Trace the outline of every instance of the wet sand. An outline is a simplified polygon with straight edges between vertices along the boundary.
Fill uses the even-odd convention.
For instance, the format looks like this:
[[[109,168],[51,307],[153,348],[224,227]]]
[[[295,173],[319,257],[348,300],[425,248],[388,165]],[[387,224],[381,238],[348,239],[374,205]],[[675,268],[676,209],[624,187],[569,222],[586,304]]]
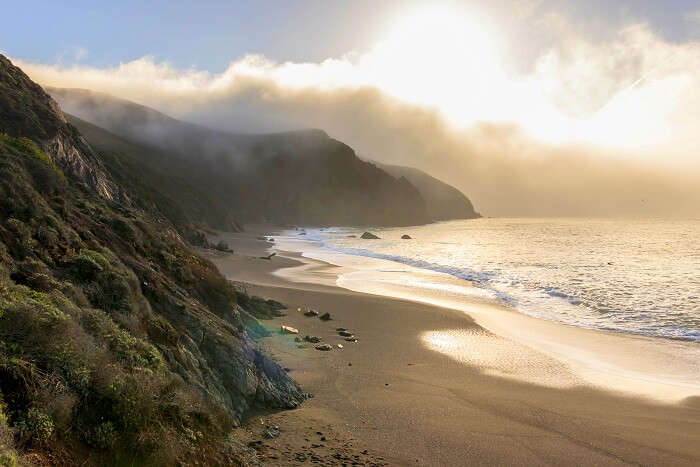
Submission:
[[[283,324],[298,328],[302,335],[315,335],[334,346],[340,342],[345,348],[324,352],[314,349],[312,344],[301,350],[292,336],[276,333],[260,342],[313,397],[296,410],[254,416],[234,435],[245,445],[251,442],[250,457],[274,465],[332,464],[449,465],[496,464],[515,465],[700,465],[700,398],[687,398],[676,404],[664,404],[604,391],[565,380],[564,384],[542,385],[493,373],[477,356],[500,353],[499,359],[512,364],[503,366],[502,373],[527,365],[558,364],[509,347],[507,339],[489,333],[462,312],[420,303],[354,292],[334,286],[338,268],[318,261],[301,260],[294,254],[279,254],[270,260],[257,259],[269,245],[255,239],[255,234],[226,235],[236,254],[207,254],[229,279],[246,282],[251,293],[281,301],[288,306],[287,316],[263,322],[275,331]],[[446,330],[468,337],[459,341],[467,355],[471,345],[474,357],[464,362],[429,348],[431,332]],[[331,313],[333,320],[326,322],[297,313],[297,306]],[[295,267],[304,282],[292,282],[272,273],[278,269]],[[282,434],[271,441],[260,436],[265,425],[278,425]],[[345,342],[334,330],[339,327],[352,330],[359,342]]]

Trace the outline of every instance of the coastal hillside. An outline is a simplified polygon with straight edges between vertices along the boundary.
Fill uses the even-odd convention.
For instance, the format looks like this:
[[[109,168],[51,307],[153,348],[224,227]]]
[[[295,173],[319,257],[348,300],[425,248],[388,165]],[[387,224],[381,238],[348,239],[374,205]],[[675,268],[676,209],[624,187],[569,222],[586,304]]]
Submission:
[[[412,225],[430,222],[425,202],[417,189],[406,178],[396,178],[370,163],[360,160],[349,146],[331,138],[320,129],[271,134],[248,135],[227,133],[176,120],[147,107],[100,93],[70,89],[49,89],[51,93],[68,113],[133,143],[154,149],[170,157],[173,162],[164,163],[160,157],[146,162],[155,170],[164,170],[187,178],[194,186],[205,187],[208,194],[225,204],[237,219],[243,222],[268,222],[309,225]],[[77,120],[73,123],[82,131],[93,137],[92,143],[101,150],[115,152],[120,150],[109,139],[100,137]]]
[[[425,201],[428,214],[432,221],[440,221],[478,218],[482,216],[474,208],[469,198],[456,188],[416,168],[376,163],[378,167],[395,177],[403,177],[416,187]]]
[[[183,238],[187,213],[176,216],[177,202],[147,185],[156,178],[133,156],[129,159],[116,152],[107,156],[93,149],[77,128],[68,122],[56,102],[7,59],[0,55],[0,457],[4,465],[38,464],[144,465],[156,459],[159,464],[172,465],[195,456],[204,464],[234,463],[236,458],[223,438],[251,409],[292,408],[304,399],[298,385],[273,361],[260,352],[247,326],[259,328],[252,313],[270,305],[236,290],[210,262],[197,255]],[[256,303],[255,310],[243,308],[242,304]]]

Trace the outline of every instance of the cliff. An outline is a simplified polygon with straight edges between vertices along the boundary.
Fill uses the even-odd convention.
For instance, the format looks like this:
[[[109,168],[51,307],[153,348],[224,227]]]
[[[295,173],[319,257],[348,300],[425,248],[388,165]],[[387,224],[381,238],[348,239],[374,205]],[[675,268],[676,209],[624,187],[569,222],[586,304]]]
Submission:
[[[0,450],[4,460],[20,455],[40,464],[146,464],[155,459],[166,465],[195,456],[206,464],[233,463],[235,459],[223,439],[229,429],[254,408],[292,408],[304,400],[300,388],[276,363],[262,354],[244,324],[256,321],[241,305],[250,299],[223,278],[212,264],[195,253],[182,238],[187,215],[179,218],[164,208],[178,204],[147,184],[143,174],[148,167],[116,153],[104,159],[65,118],[55,101],[5,58],[0,55]]]
[[[382,164],[377,162],[377,166],[395,177],[403,177],[416,187],[425,201],[427,212],[432,221],[480,218],[480,214],[476,212],[470,199],[456,188],[416,168]]]

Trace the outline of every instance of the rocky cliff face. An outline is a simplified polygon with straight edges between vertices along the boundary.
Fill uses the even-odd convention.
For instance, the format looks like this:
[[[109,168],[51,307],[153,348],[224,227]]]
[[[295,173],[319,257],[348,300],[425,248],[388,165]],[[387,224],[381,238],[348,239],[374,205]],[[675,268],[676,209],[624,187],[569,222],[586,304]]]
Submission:
[[[240,304],[249,300],[183,241],[177,216],[163,213],[174,205],[143,181],[143,168],[115,154],[108,161],[90,148],[76,128],[68,124],[55,103],[27,76],[0,55],[0,456],[15,455],[7,444],[14,438],[18,455],[32,453],[39,464],[85,463],[98,465],[147,464],[154,459],[165,465],[196,457],[204,463],[220,465],[235,462],[223,440],[229,429],[253,408],[293,408],[305,398],[299,387],[280,367],[261,352],[246,326],[256,322]]]
[[[64,172],[74,175],[102,196],[109,199],[116,198],[120,195],[117,188],[110,182],[99,161],[86,141],[68,123],[58,104],[38,85],[30,80],[22,70],[13,66],[7,58],[0,54],[0,128],[11,136],[25,136],[35,141]]]

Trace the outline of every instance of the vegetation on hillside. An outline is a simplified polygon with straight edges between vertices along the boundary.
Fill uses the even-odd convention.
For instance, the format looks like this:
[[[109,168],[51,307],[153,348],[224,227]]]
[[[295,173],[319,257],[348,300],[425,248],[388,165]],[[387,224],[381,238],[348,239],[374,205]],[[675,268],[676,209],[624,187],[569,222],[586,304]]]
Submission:
[[[122,188],[123,200],[108,199],[72,174],[65,174],[42,148],[42,141],[24,137],[21,126],[13,126],[12,135],[0,134],[0,466],[19,463],[70,464],[170,464],[196,456],[201,462],[216,464],[236,461],[223,437],[253,407],[295,407],[303,398],[299,388],[283,370],[260,353],[246,329],[257,321],[238,304],[238,300],[257,302],[234,288],[208,261],[195,254],[180,234],[188,229],[173,222],[174,216],[162,214],[168,200],[135,182]],[[103,164],[111,178],[137,176],[137,170],[112,159]],[[47,122],[43,129],[40,121],[31,127],[34,134],[51,136],[57,114],[40,113]]]

